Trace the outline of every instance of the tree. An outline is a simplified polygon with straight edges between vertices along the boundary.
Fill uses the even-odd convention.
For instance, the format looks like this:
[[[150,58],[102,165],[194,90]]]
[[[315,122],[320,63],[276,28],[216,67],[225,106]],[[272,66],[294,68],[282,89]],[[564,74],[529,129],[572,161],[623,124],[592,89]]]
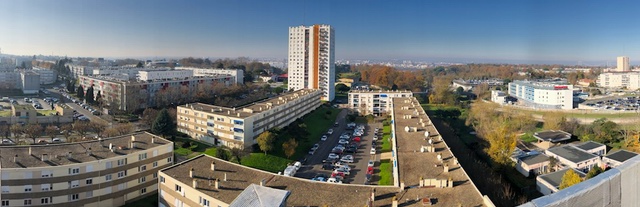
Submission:
[[[564,114],[560,113],[548,113],[544,115],[543,120],[544,118],[544,123],[543,128],[547,130],[564,130],[565,126],[567,123],[567,119]]]
[[[137,63],[136,68],[143,68],[144,67],[142,62],[141,61]]]
[[[27,137],[32,139],[33,141],[33,143],[37,143],[36,140],[38,138],[42,135],[43,129],[43,127],[39,124],[28,124],[30,125],[26,126],[24,132]]]
[[[69,140],[72,134],[73,126],[70,124],[64,124],[60,126],[61,134],[69,143],[68,139]]]
[[[52,125],[48,125],[45,129],[45,133],[51,140],[52,143],[54,141],[52,140],[56,137],[55,136],[59,134],[59,131],[57,127],[56,129],[56,127]]]
[[[596,165],[592,168],[591,168],[586,175],[586,179],[589,179],[594,177],[603,172],[604,172],[602,168],[601,168],[597,165]]]
[[[298,143],[295,139],[291,138],[288,141],[284,142],[282,146],[285,154],[287,157],[288,158],[289,158],[295,154],[295,150],[298,145]]]
[[[93,86],[90,86],[87,90],[85,96],[85,101],[90,104],[94,103],[94,93],[93,95],[94,91]]]
[[[79,99],[83,99],[85,94],[84,95],[84,90],[82,86],[81,85],[79,86],[78,87],[76,91],[77,92],[77,96]]]
[[[151,129],[153,133],[162,135],[164,138],[164,136],[172,134],[174,131],[175,126],[167,109],[162,109],[157,116],[152,125]]]
[[[103,135],[106,137],[114,137],[120,135],[116,128],[108,128],[104,130]]]
[[[83,138],[90,132],[91,128],[88,122],[75,122],[73,125],[73,130],[77,132]]]
[[[345,93],[349,91],[351,89],[348,86],[342,83],[340,83],[336,85],[335,88],[336,91]]]
[[[95,103],[99,104],[100,106],[101,102],[101,98],[102,94],[101,96],[101,91],[98,91],[96,96],[95,99]]]
[[[260,150],[264,152],[265,154],[266,155],[269,150],[270,152],[273,148],[273,143],[275,140],[275,135],[269,131],[266,131],[262,133],[256,139],[260,148]]]
[[[582,180],[580,176],[572,169],[570,168],[563,176],[560,183],[559,188],[561,190],[569,187],[576,184],[580,183]]]
[[[245,156],[246,155],[250,154],[250,148],[245,149],[237,148],[231,148],[230,151],[231,155],[237,160],[240,165],[241,163],[241,158]]]
[[[20,124],[13,124],[12,126],[11,124],[10,130],[13,135],[15,139],[15,143],[18,143],[22,135],[23,133],[24,135],[24,127]]]
[[[124,124],[120,124],[113,128],[114,129],[118,132],[118,135],[123,135],[131,133],[134,131],[134,126],[130,123],[122,123]]]
[[[100,122],[91,122],[90,121],[89,126],[93,132],[95,132],[97,136],[101,137],[103,136],[103,132],[106,130],[107,126],[107,125]]]
[[[158,111],[152,108],[147,108],[143,111],[142,115],[142,119],[141,117],[143,123],[148,126],[152,126],[153,123],[158,114]]]

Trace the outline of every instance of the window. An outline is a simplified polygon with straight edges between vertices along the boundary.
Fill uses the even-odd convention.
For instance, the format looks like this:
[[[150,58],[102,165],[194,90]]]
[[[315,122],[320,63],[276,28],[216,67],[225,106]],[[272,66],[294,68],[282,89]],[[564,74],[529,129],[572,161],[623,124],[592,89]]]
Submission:
[[[84,197],[88,198],[93,197],[93,191],[88,191],[87,193],[86,191],[86,196]]]
[[[46,198],[41,198],[41,203],[43,204],[47,204],[51,202],[52,200],[52,198],[50,197]]]
[[[43,170],[41,176],[42,177],[52,177],[53,175],[52,171],[47,170]]]
[[[10,191],[10,187],[8,186],[2,186],[2,193],[9,193]]]
[[[175,191],[180,192],[182,192],[182,189],[180,185],[175,185]]]
[[[147,189],[146,188],[142,188],[140,191],[140,194],[143,194],[147,192]]]
[[[127,159],[125,158],[126,159],[117,160],[117,166],[121,166],[127,164]]]
[[[139,166],[138,169],[139,172],[147,170],[146,169],[146,165],[142,165],[144,166]]]
[[[168,157],[167,160],[168,163],[172,163],[172,157]]]
[[[110,162],[106,162],[106,164],[105,168],[108,169],[112,168],[112,163]]]
[[[154,164],[152,165],[154,168],[158,166],[158,162],[157,161],[152,163]]]
[[[24,203],[25,207],[27,205],[32,205],[32,200],[30,199],[26,199],[25,201],[24,199]]]
[[[52,190],[52,184],[41,184],[41,191],[47,191]]]
[[[1,204],[3,205],[1,206],[9,206],[9,201],[7,200],[2,200]]]
[[[119,184],[117,188],[119,189],[117,190],[122,190],[126,188],[126,183],[123,183]]]
[[[160,176],[160,181],[161,183],[165,183],[165,180],[163,176]]]
[[[32,185],[25,185],[24,188],[24,192],[31,192],[32,190]]]
[[[122,178],[122,177],[126,176],[126,171],[121,171],[117,173],[118,178]]]
[[[79,168],[69,168],[69,174],[73,175],[75,174],[79,174],[80,170],[79,172]]]
[[[146,153],[142,153],[140,154],[139,155],[139,160],[143,160],[147,158],[147,154]]]
[[[210,205],[210,201],[209,201],[205,198],[200,197],[199,201],[199,205],[200,204],[203,206],[209,207]]]
[[[87,185],[91,185],[93,183],[92,180],[93,179],[86,179],[86,183]]]
[[[157,156],[158,154],[158,150],[154,150],[153,153],[153,157]]]
[[[110,174],[105,176],[106,181],[112,180],[112,175]]]
[[[73,181],[68,182],[69,186],[69,188],[74,188],[79,186],[79,181],[77,180]]]
[[[86,172],[92,172],[93,170],[93,166],[91,165],[87,165],[86,168]]]
[[[153,173],[153,177],[154,179],[158,177],[157,171],[156,173]]]
[[[142,177],[138,179],[138,183],[141,183],[146,182],[146,177]]]
[[[80,199],[79,198],[79,194],[71,194],[73,195],[69,195],[69,200],[72,201]]]

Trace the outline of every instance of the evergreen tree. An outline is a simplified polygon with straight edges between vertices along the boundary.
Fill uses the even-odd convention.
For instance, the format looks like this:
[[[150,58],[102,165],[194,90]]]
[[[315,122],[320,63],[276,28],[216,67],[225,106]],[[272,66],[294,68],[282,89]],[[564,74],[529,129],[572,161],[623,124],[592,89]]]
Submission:
[[[597,166],[595,166],[590,170],[589,171],[586,175],[586,179],[589,179],[596,176],[601,173],[604,172],[603,169],[596,165]]]
[[[92,86],[88,88],[86,93],[85,96],[85,101],[90,104],[94,102],[94,93],[93,95],[94,91],[93,86]]]
[[[167,110],[168,109],[162,109],[157,116],[152,125],[151,129],[153,133],[158,134],[164,136],[172,134],[174,130],[175,125],[174,125],[170,115]]]
[[[96,97],[95,98],[95,102],[99,104],[101,103],[101,98],[102,94],[101,96],[101,91],[98,91]]]
[[[84,90],[82,86],[80,86],[82,85],[78,86],[77,91],[77,96],[79,99],[83,99],[84,97]]]

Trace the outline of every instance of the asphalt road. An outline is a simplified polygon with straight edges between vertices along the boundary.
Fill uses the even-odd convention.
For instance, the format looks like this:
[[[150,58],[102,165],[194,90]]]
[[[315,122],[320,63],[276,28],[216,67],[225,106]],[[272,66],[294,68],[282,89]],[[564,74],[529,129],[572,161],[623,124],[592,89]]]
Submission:
[[[345,118],[347,114],[347,110],[342,110],[337,117],[339,125],[338,127],[333,127],[334,133],[330,135],[326,141],[319,141],[320,146],[316,151],[314,155],[308,155],[306,162],[296,174],[295,177],[308,178],[308,179],[313,178],[316,174],[321,173],[330,176],[332,171],[322,169],[322,161],[325,160],[330,153],[331,149],[337,145],[341,134],[347,130],[350,134],[354,131],[346,129],[347,120]],[[373,158],[379,160],[379,153],[376,155],[370,155],[371,143],[373,136],[373,132],[374,128],[365,125],[365,132],[364,136],[361,136],[362,140],[358,151],[354,154],[354,163],[350,163],[351,170],[350,175],[346,176],[342,183],[365,184],[367,164],[369,160]],[[377,160],[375,168],[380,164]],[[344,153],[343,155],[351,154],[349,153]]]

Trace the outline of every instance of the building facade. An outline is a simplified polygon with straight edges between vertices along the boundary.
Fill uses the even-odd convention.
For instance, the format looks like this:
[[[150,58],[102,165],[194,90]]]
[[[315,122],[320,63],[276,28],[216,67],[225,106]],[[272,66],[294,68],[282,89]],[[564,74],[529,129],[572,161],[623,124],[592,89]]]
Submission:
[[[531,81],[515,80],[509,84],[509,95],[517,98],[519,103],[532,107],[538,108],[557,109],[563,109],[568,110],[573,108],[573,86],[563,81]]]
[[[255,138],[261,133],[275,127],[281,128],[286,126],[297,119],[302,117],[315,109],[321,105],[320,97],[322,91],[311,89],[303,89],[297,91],[286,93],[279,96],[255,103],[239,108],[229,108],[199,103],[181,105],[177,107],[177,124],[178,131],[187,134],[193,138],[199,140],[219,146],[226,146],[236,148],[247,148],[256,143]]]
[[[244,82],[244,74],[243,70],[239,69],[215,69],[201,68],[181,67],[177,67],[174,69],[179,70],[189,70],[193,71],[193,75],[196,76],[202,76],[223,75],[229,75],[236,78],[233,81],[237,84],[243,84]]]
[[[597,82],[598,86],[602,87],[611,88],[617,88],[622,89],[635,90],[640,89],[640,72],[625,72],[623,73],[602,73],[598,76],[598,80]]]
[[[410,91],[367,91],[351,90],[348,95],[348,103],[349,107],[352,111],[357,112],[362,115],[368,115],[370,114],[376,116],[389,113],[391,110],[391,99],[399,97],[413,97],[413,93]]]
[[[317,89],[322,91],[322,100],[327,101],[333,101],[335,94],[335,59],[334,55],[335,45],[335,36],[333,28],[329,25],[315,25],[306,27],[308,26],[289,27],[288,69],[288,90],[313,89]]]
[[[24,94],[35,94],[39,93],[40,85],[40,77],[37,73],[30,71],[22,71],[24,72],[20,72],[21,88]]]
[[[40,77],[40,84],[52,84],[56,82],[57,78],[57,72],[54,71],[49,69],[34,67],[32,72],[36,72]]]
[[[0,198],[3,206],[51,206],[55,207],[82,206],[120,206],[138,198],[151,194],[157,190],[158,169],[173,165],[173,143],[160,137],[144,132],[127,135],[99,140],[71,143],[44,145],[18,146],[6,146],[0,147],[2,168],[0,167],[2,192]]]
[[[619,72],[626,72],[630,71],[629,57],[625,56],[620,56],[618,57],[617,58],[617,69],[615,69]]]

